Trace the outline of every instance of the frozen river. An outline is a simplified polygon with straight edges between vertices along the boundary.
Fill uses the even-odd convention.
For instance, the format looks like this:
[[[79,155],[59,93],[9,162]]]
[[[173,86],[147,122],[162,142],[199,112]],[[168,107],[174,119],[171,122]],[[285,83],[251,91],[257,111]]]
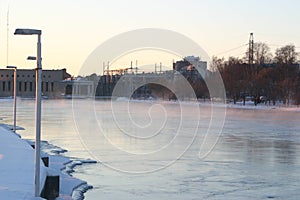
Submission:
[[[110,199],[114,200],[123,199],[199,199],[299,199],[300,192],[300,112],[275,109],[254,110],[244,109],[227,109],[225,122],[221,136],[213,132],[214,139],[219,141],[215,147],[213,141],[208,141],[208,147],[214,147],[207,157],[199,159],[199,151],[209,124],[219,123],[210,120],[210,106],[199,106],[195,103],[187,103],[181,106],[177,103],[171,102],[162,102],[158,104],[153,102],[118,102],[114,104],[112,113],[110,101],[73,100],[44,100],[42,116],[42,139],[68,150],[66,155],[72,157],[97,159],[99,163],[80,166],[75,169],[74,176],[87,181],[95,188],[86,193],[86,199]],[[19,131],[23,138],[34,139],[34,100],[18,100],[17,125],[24,127],[25,131]],[[0,107],[0,113],[3,123],[11,123],[12,105],[12,100],[1,100]]]

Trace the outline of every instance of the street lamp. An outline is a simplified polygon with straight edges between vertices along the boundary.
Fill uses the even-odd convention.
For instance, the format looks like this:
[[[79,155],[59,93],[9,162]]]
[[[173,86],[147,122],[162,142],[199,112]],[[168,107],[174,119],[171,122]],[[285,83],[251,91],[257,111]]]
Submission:
[[[41,76],[42,72],[41,57],[41,36],[42,32],[41,30],[33,29],[16,29],[14,35],[36,35],[38,36],[37,49],[37,59],[36,80],[36,112],[35,110],[36,118],[36,128],[35,149],[35,164],[34,185],[34,189],[35,197],[39,197],[40,195],[40,158],[41,160],[40,154],[40,150],[41,130]]]
[[[7,66],[8,69],[14,69],[14,101],[13,105],[14,103],[13,108],[13,131],[16,132],[16,101],[17,97],[16,95],[17,85],[16,87],[17,83],[17,67],[15,66]]]

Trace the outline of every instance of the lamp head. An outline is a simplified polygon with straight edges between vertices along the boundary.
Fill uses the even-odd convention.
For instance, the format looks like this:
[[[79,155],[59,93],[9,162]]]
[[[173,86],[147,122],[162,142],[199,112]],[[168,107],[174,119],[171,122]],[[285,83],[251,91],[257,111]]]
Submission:
[[[17,67],[15,66],[8,66],[5,68],[12,69],[17,69]]]
[[[42,31],[37,29],[16,29],[14,33],[14,35],[41,35]]]
[[[28,55],[27,60],[35,60],[38,59],[34,56],[29,56]]]

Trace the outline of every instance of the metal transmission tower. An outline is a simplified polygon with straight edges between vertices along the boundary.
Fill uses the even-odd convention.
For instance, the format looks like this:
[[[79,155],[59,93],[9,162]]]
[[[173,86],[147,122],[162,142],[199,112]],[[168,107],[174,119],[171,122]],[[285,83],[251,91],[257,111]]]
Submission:
[[[254,61],[254,40],[253,33],[250,33],[249,44],[249,63],[248,63],[249,65],[253,65]]]

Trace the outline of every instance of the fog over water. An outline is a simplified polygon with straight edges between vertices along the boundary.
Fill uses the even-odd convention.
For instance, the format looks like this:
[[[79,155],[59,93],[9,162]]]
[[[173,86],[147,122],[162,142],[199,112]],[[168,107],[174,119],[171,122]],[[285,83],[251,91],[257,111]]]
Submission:
[[[222,133],[220,137],[211,124],[218,123],[211,120],[211,110],[210,106],[195,103],[161,102],[122,101],[118,102],[86,100],[44,100],[42,106],[42,139],[68,150],[66,156],[81,158],[89,158],[98,160],[98,164],[89,164],[77,167],[73,175],[84,180],[95,187],[86,193],[86,199],[237,199],[297,199],[300,195],[300,112],[294,111],[285,111],[278,109],[242,109],[228,108]],[[18,131],[25,139],[34,139],[34,100],[24,100],[18,99],[17,125],[24,127],[25,131]],[[12,123],[12,100],[0,100],[0,115],[3,123]],[[200,148],[210,126],[213,140],[207,140],[206,147],[210,147],[217,143],[206,158],[199,158]]]

